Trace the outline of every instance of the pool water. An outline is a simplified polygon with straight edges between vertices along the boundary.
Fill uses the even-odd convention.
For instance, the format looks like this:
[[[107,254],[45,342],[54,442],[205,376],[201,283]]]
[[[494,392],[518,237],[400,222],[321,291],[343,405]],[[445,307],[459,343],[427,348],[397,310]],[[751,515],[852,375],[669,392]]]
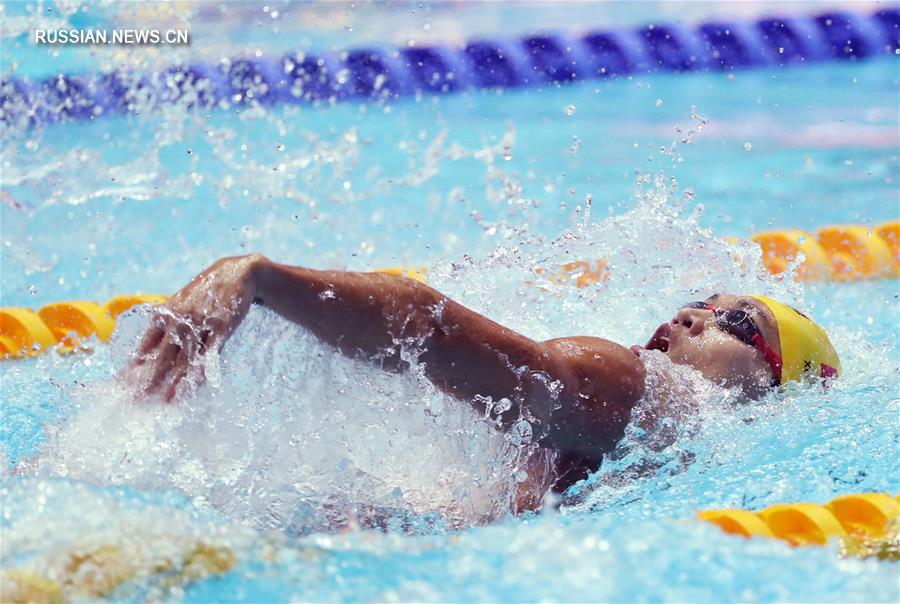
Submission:
[[[382,104],[253,108],[196,113],[174,105],[146,115],[20,129],[7,127],[3,142],[2,306],[35,306],[63,299],[96,299],[134,292],[172,293],[217,257],[255,251],[283,262],[359,270],[404,264],[429,267],[428,282],[465,304],[536,339],[588,333],[628,344],[640,342],[682,302],[719,291],[769,293],[810,312],[831,332],[846,374],[829,390],[794,385],[752,404],[662,363],[691,394],[692,409],[673,408],[653,425],[636,420],[602,468],[543,514],[514,518],[502,512],[526,442],[500,434],[413,373],[400,380],[340,356],[266,310],[255,309],[211,365],[209,383],[181,395],[175,406],[135,402],[114,380],[149,318],[145,308],[124,316],[111,344],[96,344],[93,354],[51,355],[0,364],[3,564],[25,582],[68,570],[79,576],[68,597],[103,594],[116,600],[357,601],[379,600],[896,601],[899,596],[894,563],[841,558],[836,547],[792,549],[777,541],[738,539],[691,519],[701,509],[826,500],[845,493],[900,490],[897,471],[900,282],[798,283],[766,274],[754,246],[720,239],[776,228],[812,229],[831,223],[875,224],[898,217],[897,186],[900,175],[897,63],[890,58],[849,65],[815,65],[789,70],[652,76],[590,82],[557,89],[476,93]],[[534,267],[607,257],[612,275],[604,285],[582,289],[547,284],[536,288]],[[358,529],[375,517],[388,518],[384,532]]]

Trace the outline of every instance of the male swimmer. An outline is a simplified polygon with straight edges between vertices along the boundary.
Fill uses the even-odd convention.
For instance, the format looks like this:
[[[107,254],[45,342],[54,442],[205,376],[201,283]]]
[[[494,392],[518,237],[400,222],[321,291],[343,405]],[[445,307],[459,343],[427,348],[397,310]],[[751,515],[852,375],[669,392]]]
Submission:
[[[202,372],[201,358],[207,350],[220,347],[245,316],[252,303],[262,304],[305,328],[346,355],[367,360],[395,373],[409,368],[401,356],[401,346],[414,345],[420,352],[418,359],[428,379],[445,392],[493,418],[505,430],[523,417],[531,422],[538,449],[529,468],[529,478],[517,491],[516,511],[538,508],[547,490],[561,492],[599,467],[603,454],[610,451],[623,435],[633,407],[645,393],[645,369],[641,356],[644,350],[659,350],[675,363],[692,366],[711,382],[740,390],[751,399],[787,382],[813,378],[827,381],[840,373],[840,362],[824,329],[793,308],[765,297],[720,294],[679,308],[672,320],[660,326],[645,347],[625,347],[601,338],[580,335],[538,342],[495,323],[416,280],[387,274],[316,270],[279,264],[257,255],[221,259],[200,274],[159,309],[126,374],[149,394],[158,393],[170,401],[189,371]],[[506,410],[484,409],[487,400],[509,399],[513,404]]]

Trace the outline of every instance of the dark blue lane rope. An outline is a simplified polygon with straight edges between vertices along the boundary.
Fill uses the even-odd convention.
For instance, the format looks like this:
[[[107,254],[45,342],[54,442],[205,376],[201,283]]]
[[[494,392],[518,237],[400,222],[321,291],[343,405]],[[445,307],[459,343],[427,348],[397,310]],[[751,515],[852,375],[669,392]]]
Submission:
[[[471,40],[464,48],[416,47],[398,49],[362,48],[336,54],[293,53],[277,58],[239,58],[214,64],[179,65],[160,71],[142,73],[118,71],[98,76],[61,75],[37,82],[12,77],[0,82],[0,120],[10,125],[31,125],[55,121],[95,119],[110,113],[141,113],[167,102],[205,108],[278,103],[325,103],[352,100],[381,101],[421,94],[446,94],[473,88],[508,88],[554,86],[583,80],[659,72],[685,72],[780,67],[829,60],[855,61],[879,55],[900,55],[900,8],[887,8],[870,15],[833,12],[811,17],[768,18],[746,23],[707,22],[692,29],[678,24],[659,24],[615,32],[594,31],[578,37],[554,34],[529,35],[518,40]]]

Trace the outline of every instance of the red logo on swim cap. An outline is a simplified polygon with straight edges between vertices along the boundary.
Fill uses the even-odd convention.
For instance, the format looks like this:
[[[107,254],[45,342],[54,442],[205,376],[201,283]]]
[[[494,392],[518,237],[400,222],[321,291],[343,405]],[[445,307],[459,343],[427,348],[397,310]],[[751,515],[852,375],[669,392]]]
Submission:
[[[830,380],[830,379],[838,377],[838,373],[836,369],[824,363],[820,363],[820,374],[821,378],[823,378],[826,389]]]

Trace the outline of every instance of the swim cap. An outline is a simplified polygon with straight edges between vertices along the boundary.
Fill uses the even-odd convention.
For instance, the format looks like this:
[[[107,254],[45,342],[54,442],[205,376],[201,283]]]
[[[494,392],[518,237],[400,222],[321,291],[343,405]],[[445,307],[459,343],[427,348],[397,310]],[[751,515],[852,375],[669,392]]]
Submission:
[[[778,329],[782,360],[780,384],[792,381],[798,381],[807,376],[812,375],[822,378],[830,378],[837,377],[841,370],[839,359],[825,330],[803,314],[792,307],[764,296],[750,296],[760,301],[773,313]]]

